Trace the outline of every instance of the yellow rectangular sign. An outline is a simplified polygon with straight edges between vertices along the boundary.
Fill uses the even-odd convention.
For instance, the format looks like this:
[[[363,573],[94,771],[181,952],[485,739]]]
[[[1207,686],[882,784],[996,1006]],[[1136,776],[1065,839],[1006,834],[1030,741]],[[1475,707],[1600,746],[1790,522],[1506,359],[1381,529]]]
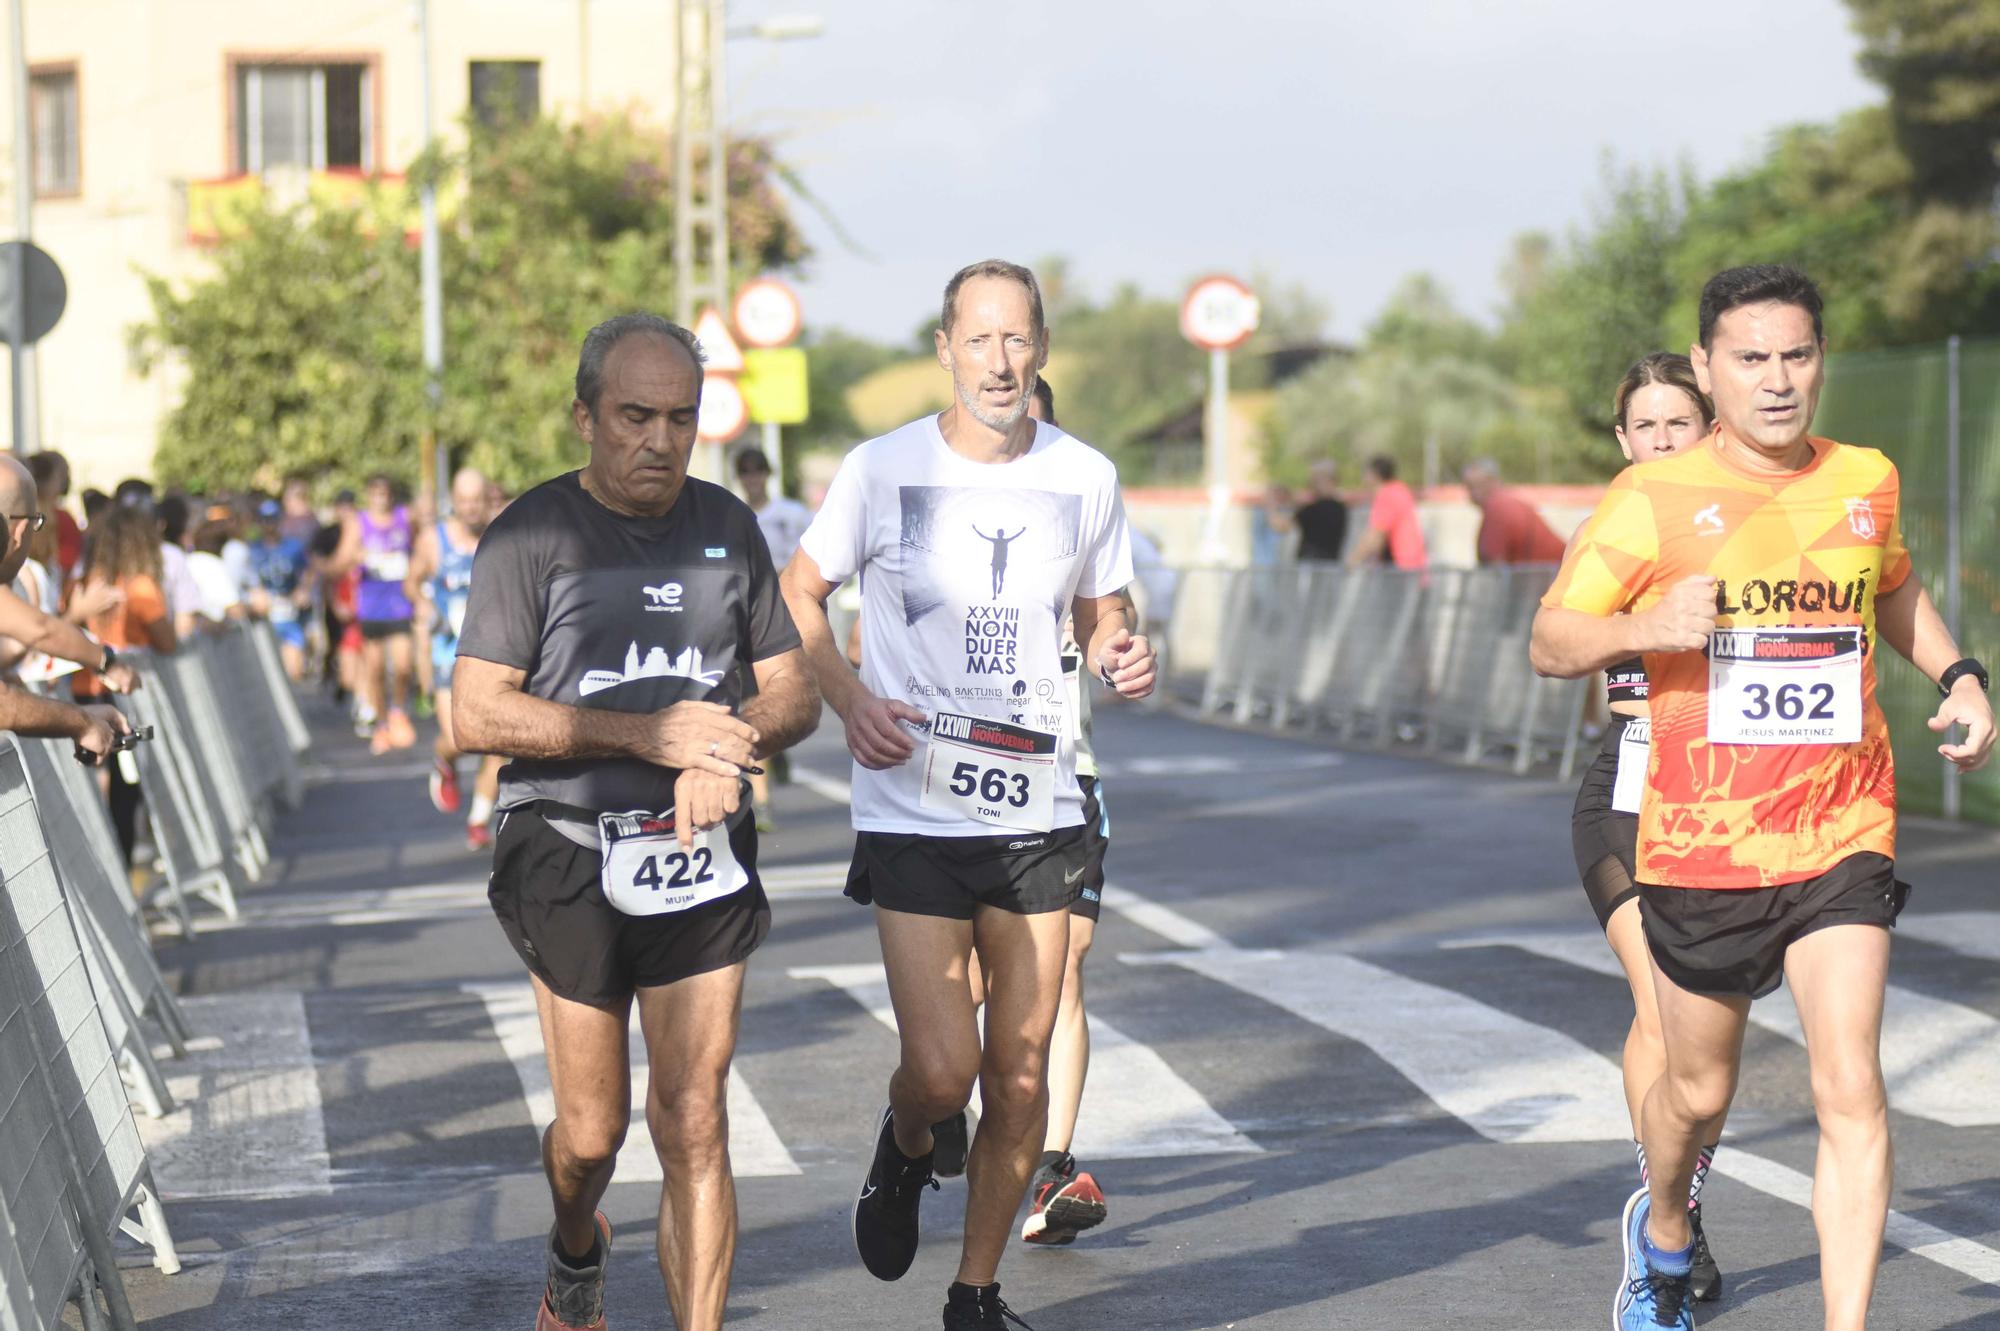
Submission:
[[[749,418],[753,423],[797,424],[809,419],[809,406],[807,353],[802,347],[787,347],[770,349],[744,349],[745,366],[738,382],[748,409]]]

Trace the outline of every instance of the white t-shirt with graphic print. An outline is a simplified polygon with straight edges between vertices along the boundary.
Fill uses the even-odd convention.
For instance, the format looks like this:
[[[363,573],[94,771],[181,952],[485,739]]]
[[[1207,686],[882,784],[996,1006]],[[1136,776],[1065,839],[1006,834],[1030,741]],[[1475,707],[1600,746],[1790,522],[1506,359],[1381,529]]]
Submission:
[[[1062,624],[1075,598],[1113,595],[1133,580],[1130,541],[1115,468],[1106,456],[1053,426],[1040,422],[1030,452],[1009,462],[983,465],[952,452],[931,415],[858,446],[844,459],[820,511],[800,542],[829,583],[862,577],[862,682],[873,694],[933,713],[948,711],[1059,734],[1053,826],[1077,826],[1083,822],[1060,654]],[[882,772],[854,766],[852,814],[856,830],[950,836],[992,835],[996,827],[921,804],[925,740],[914,732],[918,751],[909,761]]]

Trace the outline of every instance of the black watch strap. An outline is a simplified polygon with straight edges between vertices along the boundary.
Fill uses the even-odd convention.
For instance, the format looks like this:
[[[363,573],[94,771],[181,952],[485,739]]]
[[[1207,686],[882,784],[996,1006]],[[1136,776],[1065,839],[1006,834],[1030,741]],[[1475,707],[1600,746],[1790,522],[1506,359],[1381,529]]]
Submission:
[[[99,669],[99,673],[110,670],[117,661],[116,653],[110,644],[100,642],[99,645],[103,653],[103,657]]]
[[[1990,691],[1990,678],[1988,672],[1978,660],[1968,657],[1960,660],[1945,669],[1939,678],[1938,685],[1941,695],[1948,696],[1957,681],[1968,674],[1977,678],[1983,691]]]

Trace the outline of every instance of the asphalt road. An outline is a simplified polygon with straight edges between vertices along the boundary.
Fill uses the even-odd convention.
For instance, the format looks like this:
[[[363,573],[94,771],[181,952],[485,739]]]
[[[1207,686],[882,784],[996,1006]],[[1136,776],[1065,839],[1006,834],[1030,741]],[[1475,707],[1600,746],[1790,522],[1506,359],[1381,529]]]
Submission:
[[[1000,1272],[1009,1302],[1036,1328],[1605,1327],[1618,1272],[1618,1211],[1635,1178],[1615,1066],[1630,1009],[1573,875],[1566,786],[1199,725],[1163,712],[1099,709],[1113,827],[1112,898],[1088,974],[1098,1050],[1077,1153],[1110,1196],[1110,1222],[1066,1250],[1014,1249]],[[419,754],[373,759],[321,714],[314,788],[274,839],[273,882],[251,893],[241,922],[162,949],[202,1040],[174,1074],[196,1096],[170,1120],[146,1123],[186,1270],[165,1278],[134,1257],[125,1278],[145,1325],[166,1331],[403,1326],[476,1329],[531,1327],[549,1215],[537,1157],[539,1050],[522,972],[482,903],[486,866],[425,801]],[[797,754],[802,780],[779,791],[780,830],[764,842],[775,929],[750,968],[733,1117],[742,1227],[730,1323],[763,1328],[933,1327],[953,1269],[963,1184],[928,1198],[924,1247],[910,1276],[884,1286],[858,1267],[847,1219],[895,1053],[892,1032],[870,1011],[879,961],[869,914],[837,896],[850,838],[839,796],[847,771],[834,722]],[[1895,956],[1889,1033],[1899,1187],[1873,1325],[1882,1328],[2000,1328],[2000,835],[1906,826],[1901,871],[1917,888]],[[1704,1209],[1729,1291],[1699,1322],[1715,1328],[1817,1327],[1817,1262],[1806,1198],[1815,1147],[1804,1054],[1782,998],[1759,1005],[1741,1092]],[[617,1228],[607,1313],[618,1331],[671,1325],[651,1255],[658,1175],[636,1132],[605,1207]]]

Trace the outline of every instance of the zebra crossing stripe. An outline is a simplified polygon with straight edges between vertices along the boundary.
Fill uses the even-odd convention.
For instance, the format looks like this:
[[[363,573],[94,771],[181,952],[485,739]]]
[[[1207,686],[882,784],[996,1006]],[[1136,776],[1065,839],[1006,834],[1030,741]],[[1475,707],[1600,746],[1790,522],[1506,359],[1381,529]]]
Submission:
[[[525,981],[465,984],[462,990],[482,1000],[499,1043],[516,1072],[530,1117],[538,1134],[555,1118],[555,1108],[532,985]],[[740,1072],[732,1066],[726,1087],[731,1161],[736,1178],[792,1176],[801,1173]],[[647,1060],[642,1035],[635,1020],[629,1033],[632,1123],[618,1154],[614,1177],[621,1182],[660,1182],[663,1174],[646,1127]]]
[[[1881,1043],[1882,1065],[1891,1103],[1898,1111],[1955,1127],[2000,1125],[2000,1101],[1991,1090],[2000,1084],[2000,1022],[1975,1009],[1892,984],[1887,988]],[[1623,980],[1623,970],[1596,930],[1578,930],[1519,934],[1508,933],[1448,942],[1446,948],[1501,945]],[[1807,1040],[1789,989],[1783,988],[1751,1005],[1750,1020],[1754,1025],[1804,1047]]]
[[[1093,1014],[1089,1015],[1091,1058],[1073,1143],[1074,1153],[1086,1159],[1144,1158],[1233,1153],[1259,1153],[1262,1149],[1224,1119],[1152,1049]],[[884,969],[876,963],[791,968],[792,979],[822,980],[842,990],[890,1031],[897,1029]]]
[[[167,1200],[325,1195],[333,1189],[323,1110],[302,995],[294,990],[183,997],[177,1001],[191,1029],[203,1033],[187,1042],[188,1058],[172,1065],[168,1083],[177,1108],[163,1118],[135,1117],[162,1196]]]
[[[1629,1118],[1616,1072],[1602,1057],[1564,1033],[1524,1020],[1453,991],[1405,977],[1338,952],[1284,953],[1228,949],[1126,956],[1129,962],[1176,965],[1265,1001],[1328,1031],[1367,1046],[1438,1105],[1491,1140],[1510,1143],[1629,1141]]]
[[[1982,960],[2000,962],[2000,912],[1967,911],[1912,914],[1907,911],[1897,920],[1896,933]]]

